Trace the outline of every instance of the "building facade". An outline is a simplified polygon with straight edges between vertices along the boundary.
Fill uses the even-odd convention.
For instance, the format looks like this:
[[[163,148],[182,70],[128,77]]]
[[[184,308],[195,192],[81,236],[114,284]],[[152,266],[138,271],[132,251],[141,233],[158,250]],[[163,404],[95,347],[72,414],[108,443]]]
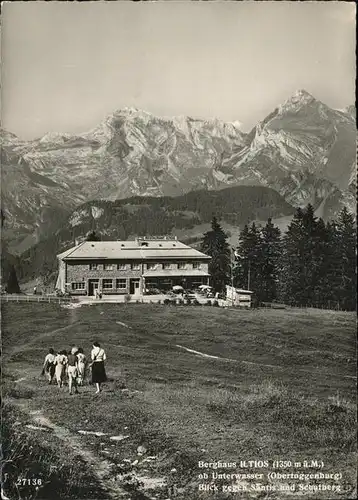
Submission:
[[[208,264],[210,257],[175,239],[160,238],[156,239],[138,238],[132,241],[86,241],[58,255],[59,269],[56,289],[75,295],[95,295],[97,291],[103,294],[123,294],[140,295],[144,294],[151,288],[156,288],[163,291],[169,290],[175,285],[179,285],[186,289],[191,289],[203,284],[209,284]]]
[[[252,307],[252,298],[253,292],[248,290],[240,289],[230,286],[226,285],[226,299],[230,305],[248,308]]]

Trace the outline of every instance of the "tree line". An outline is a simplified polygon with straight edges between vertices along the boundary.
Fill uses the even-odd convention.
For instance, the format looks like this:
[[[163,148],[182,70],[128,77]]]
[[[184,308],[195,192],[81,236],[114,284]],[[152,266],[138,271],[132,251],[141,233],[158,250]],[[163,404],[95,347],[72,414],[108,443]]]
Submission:
[[[244,226],[236,246],[231,249],[227,236],[216,217],[212,219],[211,230],[205,233],[202,240],[201,251],[212,257],[209,266],[212,285],[216,291],[224,292],[226,284],[231,284],[236,287],[253,291],[256,302],[260,303],[271,302],[281,302],[294,306],[333,308],[348,310],[356,310],[356,222],[353,215],[344,207],[337,219],[326,222],[315,216],[313,207],[309,204],[305,209],[298,208],[285,233],[281,233],[280,229],[269,218],[265,226],[260,227],[253,223]],[[15,265],[11,264],[6,288],[9,293],[19,293],[20,290],[15,269]],[[102,239],[95,231],[90,231],[85,238],[90,241]],[[43,261],[42,272],[44,275],[47,268]],[[49,267],[48,274],[53,271]]]
[[[353,215],[344,207],[337,219],[326,222],[315,216],[313,207],[309,204],[305,209],[298,208],[285,233],[281,233],[280,229],[273,224],[270,218],[264,227],[259,227],[254,223],[244,226],[236,246],[231,248],[226,235],[216,217],[212,218],[212,229],[203,235],[201,250],[212,257],[209,267],[213,286],[216,291],[224,292],[226,284],[232,284],[236,287],[253,291],[257,303],[272,302],[281,302],[294,306],[333,308],[348,310],[356,310],[356,222]]]

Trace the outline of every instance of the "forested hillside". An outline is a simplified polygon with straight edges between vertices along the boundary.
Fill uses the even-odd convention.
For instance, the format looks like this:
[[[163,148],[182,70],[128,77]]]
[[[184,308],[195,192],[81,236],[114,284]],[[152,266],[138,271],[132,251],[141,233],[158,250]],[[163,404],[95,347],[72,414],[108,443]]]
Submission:
[[[26,280],[39,276],[49,276],[57,270],[56,254],[74,245],[75,241],[85,237],[86,233],[93,230],[100,234],[102,239],[130,239],[140,235],[161,235],[174,234],[185,228],[189,229],[210,222],[213,215],[234,226],[241,227],[254,220],[266,220],[270,217],[274,218],[293,214],[294,208],[289,204],[275,191],[264,187],[240,186],[217,191],[203,190],[189,193],[179,197],[135,197],[123,200],[109,201],[101,200],[84,203],[69,216],[59,230],[26,251],[20,257],[17,267],[19,279]],[[8,257],[6,253],[2,265],[3,269],[8,268],[7,261]]]

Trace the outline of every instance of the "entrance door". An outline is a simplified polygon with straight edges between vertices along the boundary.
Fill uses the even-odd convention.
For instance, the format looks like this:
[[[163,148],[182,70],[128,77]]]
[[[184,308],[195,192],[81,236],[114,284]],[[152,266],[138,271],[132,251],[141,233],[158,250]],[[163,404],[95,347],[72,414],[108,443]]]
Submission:
[[[94,296],[99,287],[99,279],[90,279],[89,282],[88,291],[88,295],[90,295]]]
[[[131,279],[130,282],[130,294],[135,295],[139,295],[140,293],[140,280],[138,279]]]

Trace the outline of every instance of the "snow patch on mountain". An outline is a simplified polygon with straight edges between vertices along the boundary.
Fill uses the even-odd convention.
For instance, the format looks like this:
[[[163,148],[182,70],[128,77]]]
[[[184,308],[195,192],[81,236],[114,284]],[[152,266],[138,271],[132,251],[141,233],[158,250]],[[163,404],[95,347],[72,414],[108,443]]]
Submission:
[[[77,211],[74,212],[68,222],[73,227],[74,227],[81,224],[83,221],[88,215],[88,210],[84,209]]]
[[[92,216],[94,219],[98,219],[103,215],[104,211],[104,209],[99,207],[93,206],[91,208],[91,212]]]

